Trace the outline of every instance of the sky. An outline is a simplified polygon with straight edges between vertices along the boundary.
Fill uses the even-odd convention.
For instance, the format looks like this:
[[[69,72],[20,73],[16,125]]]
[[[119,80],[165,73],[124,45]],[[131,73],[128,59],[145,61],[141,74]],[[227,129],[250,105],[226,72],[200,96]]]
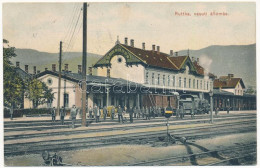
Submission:
[[[203,2],[199,3],[183,2],[179,3],[175,2],[131,3],[121,2],[95,3],[89,3],[87,18],[87,51],[92,53],[104,55],[107,52],[114,46],[117,39],[124,44],[124,38],[134,39],[136,47],[141,48],[144,41],[146,44],[146,49],[151,49],[153,44],[160,46],[161,51],[167,53],[172,50],[200,49],[212,45],[244,45],[256,43],[255,2],[219,2],[215,3]],[[73,51],[82,52],[82,3],[3,3],[3,37],[9,41],[9,45],[18,48],[26,48],[35,49],[39,51],[55,53],[59,53],[59,42],[63,40],[63,51]],[[210,16],[210,12],[224,13],[226,16]],[[194,13],[207,13],[207,16],[195,16]],[[180,13],[187,13],[184,16]]]

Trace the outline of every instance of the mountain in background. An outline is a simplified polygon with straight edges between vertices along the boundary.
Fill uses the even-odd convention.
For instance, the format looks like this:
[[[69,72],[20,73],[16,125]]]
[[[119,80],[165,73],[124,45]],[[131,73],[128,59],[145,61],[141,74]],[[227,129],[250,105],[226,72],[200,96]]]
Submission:
[[[241,77],[247,87],[252,86],[250,87],[256,88],[256,44],[249,45],[236,45],[224,46],[214,45],[204,48],[197,50],[189,50],[190,57],[199,58],[201,65],[211,62],[208,66],[209,71],[213,73],[218,76],[223,76],[229,74],[229,73],[234,74],[235,77]],[[14,65],[16,61],[20,61],[20,66],[23,70],[25,64],[29,65],[29,72],[33,74],[33,66],[37,66],[37,70],[44,71],[45,67],[51,70],[52,64],[56,63],[56,68],[58,71],[58,63],[59,53],[54,53],[40,52],[36,50],[28,49],[16,49],[17,56],[11,59]],[[63,54],[63,64],[62,69],[64,69],[64,64],[67,63],[69,64],[69,70],[73,72],[77,72],[78,65],[81,65],[82,57],[81,59],[82,52],[68,52]],[[88,53],[88,58],[87,67],[91,66],[99,60],[103,56],[91,53]],[[187,50],[178,51],[178,55],[187,55]],[[93,70],[93,74],[95,74],[95,70]]]
[[[192,57],[199,58],[201,63],[203,60],[201,59],[208,59],[209,61],[208,62],[212,61],[211,65],[209,67],[209,71],[213,73],[219,77],[220,76],[227,76],[227,74],[234,74],[234,77],[241,77],[245,83],[246,87],[250,86],[256,89],[256,44],[253,44],[249,45],[234,45],[226,46],[214,45],[204,48],[197,50],[189,50],[189,55],[192,59]],[[187,55],[187,50],[183,50],[178,52],[179,55]]]
[[[15,66],[15,62],[19,61],[20,62],[20,66],[23,70],[24,69],[24,65],[29,65],[29,73],[33,73],[33,66],[37,66],[37,70],[44,71],[46,67],[49,70],[53,69],[52,68],[52,64],[56,64],[56,70],[58,70],[58,67],[59,53],[40,52],[36,50],[28,49],[16,49],[15,54],[16,52],[17,56],[12,58],[11,61]],[[82,52],[64,52],[62,56],[62,69],[64,69],[64,64],[69,64],[69,71],[71,71],[77,73],[78,71],[78,65],[82,65]],[[93,66],[92,65],[92,64],[96,63],[98,59],[99,59],[103,56],[97,54],[89,53],[87,55],[87,67]],[[95,73],[95,70],[93,70],[93,73]]]

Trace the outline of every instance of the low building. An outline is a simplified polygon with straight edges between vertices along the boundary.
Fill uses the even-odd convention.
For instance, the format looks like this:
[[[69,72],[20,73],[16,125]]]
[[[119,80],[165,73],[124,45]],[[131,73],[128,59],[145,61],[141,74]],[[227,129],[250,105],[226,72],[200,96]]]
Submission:
[[[221,76],[217,79],[214,80],[214,94],[213,98],[214,102],[214,108],[219,108],[222,110],[227,110],[225,109],[229,108],[232,110],[252,110],[256,109],[256,95],[245,94],[244,92],[245,88],[244,82],[243,82],[242,78],[238,78],[234,77],[234,74],[228,74],[228,76]]]

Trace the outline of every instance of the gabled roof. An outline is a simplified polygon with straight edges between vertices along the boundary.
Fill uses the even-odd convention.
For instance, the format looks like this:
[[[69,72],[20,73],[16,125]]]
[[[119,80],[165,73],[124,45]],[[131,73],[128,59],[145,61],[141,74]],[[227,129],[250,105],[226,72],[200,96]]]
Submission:
[[[214,82],[214,88],[235,88],[238,84],[239,82],[244,90],[245,86],[242,79],[240,78],[231,78],[227,76],[223,76],[218,79],[215,79]]]
[[[204,76],[204,68],[198,65],[193,65],[195,64],[191,61],[189,56],[171,56],[165,53],[151,50],[145,50],[123,44],[118,43],[111,49],[99,60],[97,62],[94,66],[95,67],[111,66],[110,61],[113,56],[117,54],[123,55],[127,61],[127,64],[136,63],[142,64],[148,66],[156,67],[161,68],[178,71],[183,70],[184,65],[189,64],[191,68],[191,71],[195,74]]]
[[[157,67],[160,67],[169,69],[178,70],[178,68],[173,62],[169,61],[168,56],[167,54],[160,52],[161,53],[157,53],[157,51],[147,50],[145,50],[129,46],[121,44],[122,46],[131,52],[137,57],[141,59],[145,64]]]

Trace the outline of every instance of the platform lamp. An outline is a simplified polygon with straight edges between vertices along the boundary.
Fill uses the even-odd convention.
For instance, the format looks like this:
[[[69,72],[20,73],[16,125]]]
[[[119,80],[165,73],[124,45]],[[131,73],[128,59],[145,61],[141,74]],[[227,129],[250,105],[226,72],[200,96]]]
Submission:
[[[214,124],[213,123],[213,90],[210,90],[209,94],[210,98],[210,123]]]

